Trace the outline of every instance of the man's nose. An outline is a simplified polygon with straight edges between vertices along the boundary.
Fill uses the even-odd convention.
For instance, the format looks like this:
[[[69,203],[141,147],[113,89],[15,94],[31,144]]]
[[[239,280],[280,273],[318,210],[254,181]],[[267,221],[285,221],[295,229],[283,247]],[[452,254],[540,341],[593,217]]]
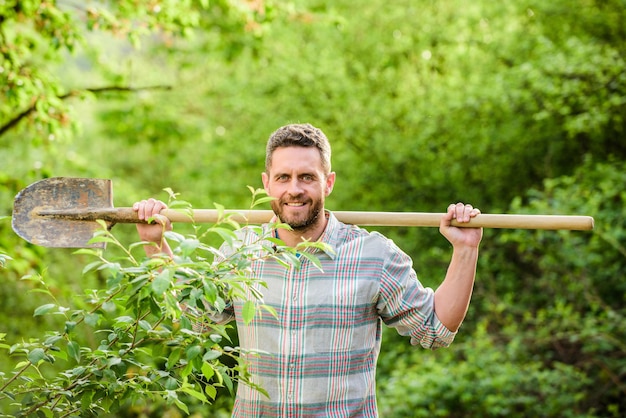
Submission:
[[[288,190],[290,194],[295,195],[301,194],[303,190],[301,186],[301,182],[296,178],[295,178],[290,181]]]

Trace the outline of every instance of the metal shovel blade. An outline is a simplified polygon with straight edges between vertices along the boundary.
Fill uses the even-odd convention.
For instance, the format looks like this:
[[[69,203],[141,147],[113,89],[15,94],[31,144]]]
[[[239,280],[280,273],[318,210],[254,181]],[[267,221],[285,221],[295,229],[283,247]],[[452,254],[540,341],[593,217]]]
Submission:
[[[58,177],[45,179],[32,184],[18,193],[14,201],[12,224],[13,230],[22,238],[33,244],[49,247],[74,248],[104,248],[104,243],[85,244],[92,238],[95,231],[101,228],[97,222],[90,220],[61,219],[52,217],[38,215],[47,210],[83,210],[113,208],[112,183],[109,179],[95,179]]]

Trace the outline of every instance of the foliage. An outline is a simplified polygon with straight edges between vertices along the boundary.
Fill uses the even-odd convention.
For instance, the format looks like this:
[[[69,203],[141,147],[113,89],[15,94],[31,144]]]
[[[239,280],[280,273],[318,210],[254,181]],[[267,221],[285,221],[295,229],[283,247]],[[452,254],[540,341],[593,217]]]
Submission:
[[[540,357],[546,365],[561,364],[573,365],[590,379],[583,403],[590,413],[596,408],[601,416],[621,416],[626,410],[624,401],[626,360],[626,335],[623,325],[625,318],[626,285],[622,279],[626,266],[626,228],[624,224],[626,195],[619,185],[626,181],[626,165],[622,162],[598,163],[589,158],[572,176],[547,180],[543,191],[532,190],[528,193],[530,201],[527,210],[537,212],[594,213],[596,224],[593,234],[560,233],[551,235],[537,232],[529,238],[516,231],[504,234],[497,241],[500,251],[491,256],[495,265],[499,257],[511,256],[516,260],[514,269],[488,273],[498,280],[490,291],[515,296],[509,302],[517,307],[506,308],[502,306],[495,308],[502,313],[498,317],[511,322],[516,327],[505,327],[504,322],[494,321],[493,326],[507,328],[506,336],[511,339],[514,332],[528,348],[528,357]],[[514,201],[513,210],[522,210],[518,201]]]
[[[85,249],[77,251],[98,259],[84,267],[83,274],[97,269],[107,277],[105,288],[86,289],[79,304],[83,309],[72,308],[58,301],[43,276],[27,276],[22,279],[37,282],[35,290],[48,296],[51,301],[36,308],[32,316],[55,315],[62,317],[63,330],[45,332],[43,337],[34,336],[25,341],[11,344],[4,342],[6,334],[0,334],[0,348],[17,361],[11,374],[0,374],[0,403],[6,416],[29,416],[34,413],[46,416],[98,416],[104,413],[117,413],[123,406],[163,401],[189,414],[189,398],[208,405],[216,400],[219,388],[225,387],[233,394],[235,381],[263,390],[250,381],[246,358],[257,354],[232,345],[228,331],[229,325],[221,325],[211,321],[207,313],[222,313],[230,300],[244,298],[243,320],[249,322],[258,314],[276,314],[262,300],[263,280],[252,275],[248,267],[255,259],[275,259],[287,266],[299,266],[295,252],[316,243],[305,243],[297,248],[286,247],[277,239],[265,236],[259,227],[250,226],[261,238],[245,247],[237,238],[234,230],[241,229],[227,214],[219,223],[188,236],[172,232],[166,233],[171,242],[175,242],[174,257],[137,258],[132,252],[147,243],[135,243],[125,249],[104,224],[92,239],[92,243],[107,243],[122,250],[124,257],[106,258],[102,249]],[[206,236],[219,236],[235,251],[226,257],[217,249],[202,242]],[[101,339],[93,344],[83,343],[79,335],[95,334]],[[50,364],[63,364],[59,369],[50,369]]]
[[[486,212],[517,212],[594,215],[597,223],[595,233],[551,231],[485,231],[475,294],[468,319],[454,346],[443,354],[413,353],[405,341],[388,333],[380,358],[381,409],[390,415],[405,405],[427,405],[426,400],[402,391],[401,383],[422,382],[419,368],[399,368],[397,359],[406,356],[407,365],[427,363],[434,386],[448,389],[452,380],[438,374],[457,368],[456,391],[437,405],[438,411],[454,411],[452,401],[467,391],[486,417],[512,406],[516,383],[538,406],[551,396],[548,383],[563,380],[563,397],[557,395],[547,408],[557,407],[569,393],[581,415],[616,416],[623,412],[623,319],[623,200],[626,106],[624,0],[482,1],[356,1],[296,0],[287,2],[219,0],[84,2],[73,1],[9,0],[0,3],[0,216],[9,213],[14,194],[32,182],[50,176],[106,177],[114,180],[117,206],[124,206],[169,187],[193,198],[194,207],[212,207],[215,201],[236,208],[249,202],[244,186],[256,183],[263,168],[264,139],[279,125],[304,120],[322,127],[332,141],[338,181],[327,203],[331,209],[360,210],[442,211],[451,201],[469,201]],[[7,339],[25,341],[56,326],[62,314],[31,316],[36,308],[51,302],[39,286],[39,276],[62,306],[89,309],[85,301],[72,298],[88,289],[106,289],[107,269],[79,274],[92,256],[28,245],[11,233],[8,218],[0,221],[1,322]],[[436,287],[450,258],[446,243],[435,229],[381,228],[413,257],[421,281]],[[126,247],[133,244],[133,229],[116,226],[116,238]],[[500,376],[501,395],[487,395],[496,388],[488,373]],[[82,347],[90,344],[91,333],[72,335]],[[65,359],[45,364],[47,370],[63,370]],[[512,411],[531,407],[520,394]],[[8,360],[0,359],[0,372],[13,372]],[[113,245],[106,257],[124,257]],[[479,363],[484,352],[483,373],[466,360]],[[154,405],[145,405],[155,416],[164,412]],[[515,370],[530,370],[528,380]]]
[[[489,336],[488,321],[482,320],[476,325],[476,331],[468,341],[459,343],[455,353],[449,351],[441,354],[424,356],[418,361],[412,362],[413,356],[401,357],[380,390],[380,415],[411,418],[424,417],[526,417],[530,416],[553,417],[573,417],[594,416],[583,413],[578,406],[585,396],[583,387],[590,382],[584,374],[571,365],[559,364],[552,368],[545,368],[541,361],[525,358],[524,345],[512,343],[504,348]]]
[[[253,5],[227,0],[211,2],[196,0],[158,2],[142,0],[107,2],[94,1],[78,2],[71,0],[50,1],[32,0],[0,2],[0,145],[4,151],[0,155],[0,212],[8,214],[14,195],[35,180],[57,175],[105,176],[81,147],[99,149],[96,160],[101,160],[107,150],[97,146],[102,140],[83,135],[84,107],[100,100],[171,89],[170,80],[135,78],[127,74],[128,67],[111,56],[111,51],[123,51],[126,59],[156,46],[167,49],[179,39],[191,39],[200,34],[206,44],[224,50],[258,38],[270,15],[265,3]],[[30,321],[32,310],[40,304],[39,297],[26,297],[33,283],[18,280],[24,276],[46,274],[56,295],[69,297],[87,287],[102,284],[104,278],[98,273],[77,281],[78,274],[87,260],[86,255],[73,256],[66,250],[50,252],[43,248],[28,245],[12,233],[8,222],[0,222],[0,248],[11,249],[3,259],[11,258],[3,270],[4,290],[0,296],[3,308],[0,317],[9,335],[20,335],[29,328],[21,320]],[[44,327],[49,319],[40,317],[38,322]],[[73,72],[77,68],[84,72],[78,76]]]
[[[594,232],[548,231],[504,231],[487,238],[482,251],[476,288],[468,319],[450,352],[427,356],[410,351],[393,335],[387,335],[387,349],[381,356],[380,373],[392,377],[381,385],[381,411],[393,411],[394,416],[468,416],[619,417],[626,411],[624,396],[626,385],[626,335],[624,331],[626,290],[621,272],[626,271],[625,233],[626,195],[619,185],[626,181],[626,166],[623,162],[597,163],[590,159],[572,175],[546,180],[543,190],[528,191],[529,205],[522,205],[523,198],[514,200],[510,208],[517,213],[594,213],[596,224]]]
[[[172,42],[179,37],[190,37],[198,28],[227,29],[225,33],[233,37],[246,26],[253,27],[260,26],[266,15],[263,3],[249,8],[228,0],[213,2],[203,0],[167,1],[163,2],[127,0],[112,2],[84,2],[28,0],[20,1],[4,1],[0,7],[0,69],[0,92],[5,99],[0,104],[0,136],[11,129],[18,129],[19,134],[28,134],[28,140],[37,143],[73,136],[76,118],[66,100],[73,97],[80,97],[90,93],[98,94],[108,91],[132,92],[135,88],[124,84],[124,77],[112,66],[100,61],[98,50],[88,37],[92,34],[104,33],[119,39],[126,39],[135,47],[139,47],[153,36],[161,44]],[[95,87],[83,86],[67,87],[55,72],[52,64],[62,62],[67,59],[67,53],[77,53],[81,48],[94,55],[87,55],[94,61],[91,69],[101,67],[102,74],[112,85]],[[146,87],[139,85],[139,90]]]

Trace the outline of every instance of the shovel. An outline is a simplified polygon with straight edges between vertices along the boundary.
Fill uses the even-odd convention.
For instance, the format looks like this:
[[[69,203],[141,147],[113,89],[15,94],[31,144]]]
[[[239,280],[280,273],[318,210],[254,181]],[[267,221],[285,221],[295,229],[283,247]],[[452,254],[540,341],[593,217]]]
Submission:
[[[12,220],[12,227],[17,234],[30,243],[47,247],[69,248],[104,247],[104,243],[89,243],[95,232],[102,227],[95,220],[104,220],[109,228],[118,223],[137,223],[141,222],[132,208],[113,208],[112,180],[61,177],[45,179],[32,184],[18,193],[15,199]],[[594,226],[594,218],[587,216],[540,215],[480,214],[467,223],[457,224],[453,220],[452,225],[463,227],[471,227],[564,230],[591,230]],[[443,213],[334,211],[335,216],[344,223],[366,226],[411,226],[438,227]],[[217,223],[226,214],[239,223],[256,224],[269,222],[275,214],[270,210],[231,210],[223,211],[204,209],[185,211],[166,209],[160,213],[174,222]]]

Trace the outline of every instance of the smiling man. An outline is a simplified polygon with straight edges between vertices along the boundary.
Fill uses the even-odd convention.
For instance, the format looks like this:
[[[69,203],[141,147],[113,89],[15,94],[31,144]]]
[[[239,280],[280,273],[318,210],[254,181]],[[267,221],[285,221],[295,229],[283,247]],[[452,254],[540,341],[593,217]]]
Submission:
[[[383,235],[339,222],[331,211],[325,210],[325,199],[332,191],[337,175],[331,171],[331,147],[323,132],[309,124],[295,124],[281,127],[270,136],[266,150],[266,165],[262,180],[267,193],[275,198],[271,206],[278,220],[291,226],[291,230],[272,228],[272,223],[263,226],[263,234],[277,236],[290,247],[304,240],[324,242],[331,249],[327,252],[316,250],[322,271],[303,258],[300,269],[288,268],[272,260],[255,262],[251,269],[268,287],[259,289],[263,293],[264,303],[273,307],[278,314],[276,318],[266,315],[247,324],[242,320],[243,301],[234,300],[227,311],[211,317],[220,323],[236,319],[241,348],[261,353],[249,359],[254,380],[266,390],[269,397],[244,385],[239,385],[233,413],[233,417],[377,417],[375,376],[383,323],[410,338],[411,344],[430,349],[449,346],[466,315],[472,293],[482,229],[452,227],[450,221],[467,222],[481,211],[463,203],[451,204],[441,219],[440,231],[452,245],[452,256],[445,278],[436,291],[424,287],[418,279],[409,256]],[[167,218],[157,214],[167,206],[162,202],[149,198],[134,205],[140,219],[156,218],[162,225],[137,224],[140,239],[158,244],[145,247],[148,255],[158,252],[172,253],[162,234],[171,227]],[[240,235],[247,244],[258,239],[251,230]]]
[[[292,232],[282,229],[278,231],[278,235],[287,245],[295,246],[303,237],[314,242],[320,237],[326,225],[327,221],[324,211],[325,198],[331,193],[336,177],[335,173],[330,171],[330,147],[327,141],[313,141],[314,134],[324,135],[311,126],[290,125],[277,131],[272,136],[267,146],[265,171],[262,175],[263,184],[268,195],[276,198],[271,204],[274,212],[281,221],[291,226]]]

